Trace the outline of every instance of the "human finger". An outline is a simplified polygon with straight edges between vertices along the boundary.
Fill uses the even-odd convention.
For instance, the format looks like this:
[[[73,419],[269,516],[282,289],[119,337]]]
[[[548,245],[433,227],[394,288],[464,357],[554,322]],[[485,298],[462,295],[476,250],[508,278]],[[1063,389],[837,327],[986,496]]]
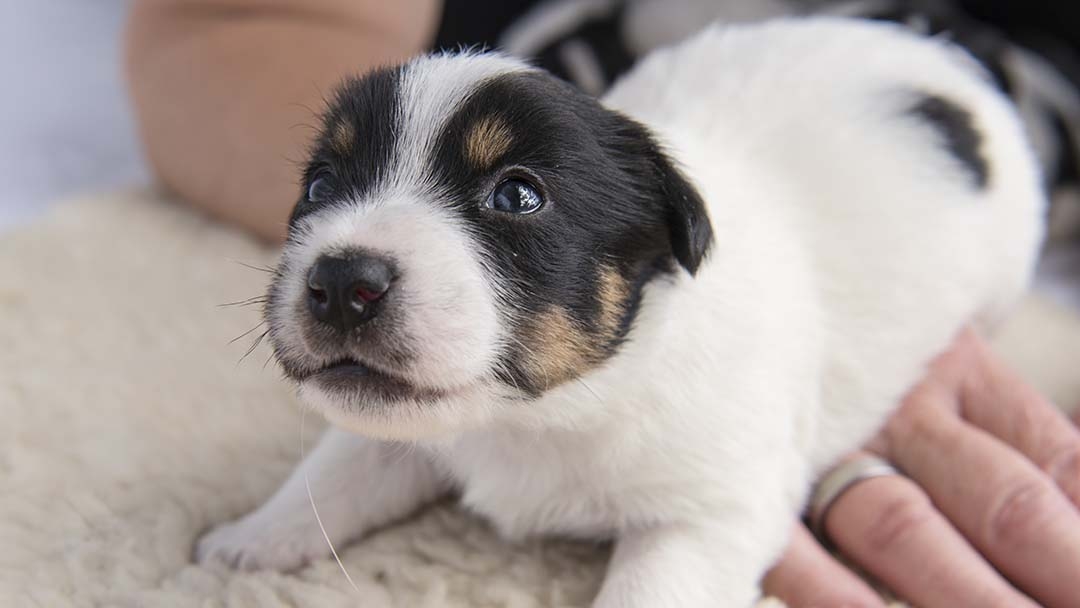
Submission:
[[[830,607],[869,608],[885,608],[884,602],[866,583],[829,554],[802,524],[797,524],[788,547],[780,560],[766,575],[762,582],[763,591],[768,595],[781,599],[790,608]]]
[[[1012,588],[934,507],[922,489],[909,479],[898,475],[871,478],[854,485],[837,498],[826,515],[825,528],[829,537],[843,553],[914,605],[930,608],[961,608],[1016,607],[1035,608],[1035,604]]]
[[[959,412],[965,420],[1005,442],[1026,456],[1052,478],[1074,505],[1080,508],[1080,430],[1058,409],[1008,367],[987,344],[970,332],[965,332],[957,342],[967,342],[960,347],[970,349],[970,371],[966,374],[959,388]]]
[[[1006,576],[1046,606],[1075,606],[1076,573],[1080,571],[1080,514],[1052,480],[1021,454],[987,433],[972,426],[955,415],[949,401],[957,399],[955,392],[930,388],[907,402],[886,427],[888,457],[925,490],[935,505],[978,550]]]

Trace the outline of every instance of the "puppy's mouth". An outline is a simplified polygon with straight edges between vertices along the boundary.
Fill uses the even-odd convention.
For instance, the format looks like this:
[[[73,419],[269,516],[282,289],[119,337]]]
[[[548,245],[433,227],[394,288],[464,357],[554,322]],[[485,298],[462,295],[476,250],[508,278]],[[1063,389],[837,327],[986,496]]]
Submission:
[[[397,374],[378,369],[356,359],[344,357],[305,374],[297,379],[302,383],[311,383],[325,391],[357,399],[375,398],[384,401],[395,401],[410,400],[431,401],[447,396],[446,392],[431,388],[418,386]]]

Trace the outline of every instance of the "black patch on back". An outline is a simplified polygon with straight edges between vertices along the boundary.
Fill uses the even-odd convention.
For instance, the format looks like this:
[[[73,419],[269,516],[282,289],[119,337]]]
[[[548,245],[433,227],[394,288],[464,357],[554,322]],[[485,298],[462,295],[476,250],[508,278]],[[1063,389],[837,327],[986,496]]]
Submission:
[[[290,219],[290,226],[308,214],[329,205],[339,204],[345,200],[362,198],[386,175],[396,150],[399,108],[400,104],[399,93],[402,69],[397,67],[374,70],[361,77],[348,79],[339,86],[323,117],[323,127],[311,151],[303,179],[300,197]],[[329,177],[334,187],[334,195],[324,201],[314,202],[307,200],[307,192],[311,182],[318,177]],[[347,149],[343,149],[335,140],[335,134],[342,127],[349,129],[352,134]]]
[[[988,185],[990,168],[981,151],[982,136],[974,127],[971,115],[968,111],[952,102],[939,96],[927,94],[916,103],[911,112],[934,128],[939,134],[946,150],[969,170],[978,188],[984,188]]]

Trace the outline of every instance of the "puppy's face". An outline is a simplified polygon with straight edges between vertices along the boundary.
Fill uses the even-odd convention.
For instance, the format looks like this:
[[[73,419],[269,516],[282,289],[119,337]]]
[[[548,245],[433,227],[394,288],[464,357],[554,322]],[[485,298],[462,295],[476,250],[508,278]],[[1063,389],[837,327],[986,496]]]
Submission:
[[[347,82],[337,93],[307,167],[302,195],[291,218],[289,237],[266,310],[275,352],[287,375],[300,384],[301,396],[337,424],[382,437],[414,437],[477,424],[502,407],[517,407],[605,362],[629,336],[643,285],[666,274],[696,270],[709,246],[712,232],[702,202],[641,126],[607,109],[551,76],[495,55],[433,56]]]

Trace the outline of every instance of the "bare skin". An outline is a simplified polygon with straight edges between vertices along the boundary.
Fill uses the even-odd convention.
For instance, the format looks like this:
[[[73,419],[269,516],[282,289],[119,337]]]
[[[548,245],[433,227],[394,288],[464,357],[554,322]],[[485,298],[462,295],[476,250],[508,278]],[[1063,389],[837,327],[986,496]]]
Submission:
[[[975,333],[966,329],[936,362],[923,382],[909,393],[902,406],[866,449],[903,469],[907,477],[882,477],[864,481],[840,496],[826,517],[826,531],[843,554],[915,605],[927,607],[1075,607],[1080,594],[1080,432],[1074,424],[1009,369]],[[765,590],[788,601],[792,608],[815,606],[884,606],[863,582],[827,554],[800,525],[786,555],[764,580]]]
[[[312,138],[325,97],[342,78],[382,65],[397,63],[428,49],[442,8],[436,0],[143,0],[134,3],[128,30],[127,61],[129,80],[144,146],[160,181],[186,201],[273,242],[284,240],[285,224],[298,195],[299,165]]]
[[[893,462],[909,476],[868,480],[845,492],[830,511],[825,526],[842,553],[920,607],[939,608],[1036,606],[1029,596],[1050,608],[1076,606],[1080,560],[1080,432],[1003,364],[977,336],[966,330],[908,397],[903,406],[867,449]],[[423,52],[430,45],[442,9],[439,0],[143,0],[134,4],[128,33],[127,62],[131,89],[145,148],[161,182],[191,204],[270,241],[283,241],[287,219],[298,194],[299,169],[325,96],[340,79]],[[834,558],[799,523],[788,551],[763,581],[765,591],[798,607],[885,606],[869,586]]]

